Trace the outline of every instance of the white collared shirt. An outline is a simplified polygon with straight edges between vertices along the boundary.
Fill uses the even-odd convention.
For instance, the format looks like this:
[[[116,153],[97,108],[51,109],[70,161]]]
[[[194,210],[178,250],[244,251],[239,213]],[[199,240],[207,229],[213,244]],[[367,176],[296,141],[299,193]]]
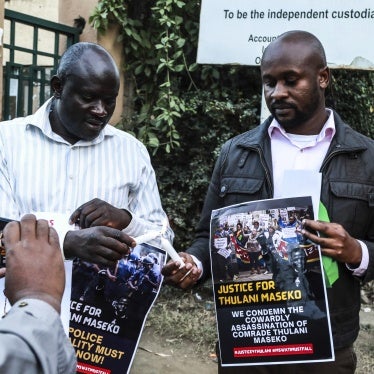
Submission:
[[[273,168],[274,194],[274,198],[282,197],[281,188],[283,184],[283,175],[285,170],[306,170],[319,171],[332,139],[335,134],[335,125],[333,116],[331,110],[328,110],[330,114],[328,119],[318,135],[300,135],[290,134],[285,131],[278,122],[274,119],[269,127],[268,132],[271,139],[271,148]]]

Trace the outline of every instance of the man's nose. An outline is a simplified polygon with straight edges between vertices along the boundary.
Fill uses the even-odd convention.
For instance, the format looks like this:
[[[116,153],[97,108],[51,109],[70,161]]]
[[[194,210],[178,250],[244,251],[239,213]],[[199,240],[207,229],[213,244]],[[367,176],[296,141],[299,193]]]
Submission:
[[[97,100],[93,106],[92,106],[91,110],[96,116],[100,117],[104,117],[107,115],[107,111],[104,102],[101,100]]]
[[[285,86],[282,82],[278,82],[274,87],[273,92],[272,90],[271,96],[276,99],[278,99],[287,96],[288,94],[287,88]]]

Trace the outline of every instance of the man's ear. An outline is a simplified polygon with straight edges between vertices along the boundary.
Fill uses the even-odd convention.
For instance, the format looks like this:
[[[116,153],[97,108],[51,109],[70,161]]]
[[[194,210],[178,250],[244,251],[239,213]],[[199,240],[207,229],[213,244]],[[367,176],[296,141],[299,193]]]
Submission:
[[[61,97],[63,86],[60,78],[56,75],[54,75],[51,79],[51,87],[53,92],[53,96],[57,99]]]
[[[330,71],[328,67],[327,66],[319,70],[319,84],[322,89],[326,89],[329,84],[330,80]]]

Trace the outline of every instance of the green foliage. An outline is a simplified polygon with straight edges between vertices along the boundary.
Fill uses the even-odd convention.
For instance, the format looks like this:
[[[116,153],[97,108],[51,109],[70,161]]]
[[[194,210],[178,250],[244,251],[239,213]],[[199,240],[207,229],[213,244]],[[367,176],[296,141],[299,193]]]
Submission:
[[[207,189],[215,160],[218,154],[219,149],[223,142],[234,135],[254,127],[258,122],[258,111],[259,95],[253,95],[246,99],[230,97],[238,102],[234,103],[227,97],[218,99],[208,91],[186,93],[183,97],[189,104],[182,118],[183,126],[179,126],[180,140],[180,146],[171,153],[161,149],[154,155],[153,159],[159,183],[159,187],[162,194],[164,208],[167,212],[173,228],[176,233],[176,247],[182,249],[187,247],[193,236],[193,230],[197,222],[202,206],[202,201]]]
[[[192,240],[194,227],[201,211],[202,203],[219,148],[226,139],[257,125],[259,121],[261,98],[261,83],[259,67],[200,65],[195,64],[198,38],[200,1],[164,0],[100,0],[89,22],[100,31],[105,31],[110,21],[122,26],[121,38],[124,47],[126,75],[131,77],[135,84],[133,99],[134,113],[128,118],[124,118],[119,126],[132,133],[146,145],[152,154],[164,209],[168,214],[176,235],[175,247],[184,250]],[[372,137],[374,133],[373,99],[374,95],[374,72],[338,71],[334,72],[332,88],[329,95],[329,103],[340,112],[341,116],[357,130]]]
[[[374,71],[344,70],[334,70],[332,73],[333,78],[327,99],[328,104],[335,109],[336,109],[340,116],[356,130],[369,137],[374,138]]]
[[[95,9],[93,14],[90,18],[90,22],[92,23],[92,26],[100,32],[103,33],[107,30],[109,21],[116,22],[116,20],[122,19],[126,17],[126,11],[123,2],[116,0],[107,0],[105,1],[100,1]]]
[[[124,46],[126,63],[125,67],[127,74],[132,74],[136,82],[136,90],[134,99],[136,112],[133,119],[133,128],[139,139],[150,147],[156,150],[160,147],[169,152],[175,147],[180,147],[180,137],[177,128],[177,124],[186,109],[186,103],[180,92],[185,88],[180,86],[180,81],[190,74],[189,69],[193,70],[195,64],[187,62],[190,47],[185,47],[186,39],[195,33],[195,43],[196,41],[196,24],[190,21],[184,22],[194,8],[183,1],[177,0],[142,1],[134,0],[123,2],[123,0],[105,0],[100,2],[94,13],[90,18],[90,23],[100,31],[105,30],[108,25],[108,18],[121,25],[123,31],[121,37]]]

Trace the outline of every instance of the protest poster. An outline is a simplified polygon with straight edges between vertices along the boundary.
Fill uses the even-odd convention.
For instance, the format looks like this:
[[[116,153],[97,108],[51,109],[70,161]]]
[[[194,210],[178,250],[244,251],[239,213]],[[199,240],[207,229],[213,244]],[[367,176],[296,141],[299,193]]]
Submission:
[[[137,245],[128,256],[124,256],[113,269],[77,259],[65,261],[65,289],[61,305],[61,319],[66,333],[69,337],[76,352],[77,360],[77,373],[115,374],[120,373],[128,373],[131,367],[146,319],[159,293],[163,279],[160,271],[166,262],[167,257],[166,252],[153,244],[162,243],[153,236],[149,236],[150,241]],[[51,212],[34,212],[38,219],[46,219],[51,227],[54,227],[59,234],[61,241],[67,231],[79,229],[75,225],[71,225],[66,214]],[[2,292],[0,298],[0,307],[5,313],[11,308],[5,296]],[[10,220],[0,218],[0,232]],[[4,279],[0,279],[0,287],[4,287]]]
[[[69,335],[72,344],[76,351],[78,365],[77,366],[77,373],[95,373],[99,374],[126,373],[130,370],[147,316],[159,292],[162,280],[161,269],[166,261],[165,251],[145,243],[137,246],[133,249],[130,255],[119,260],[115,268],[109,268],[86,262],[79,259],[74,259],[72,268]]]
[[[314,219],[312,198],[308,196],[254,201],[226,207],[211,212],[211,229],[210,252],[218,334],[222,366],[237,366],[332,361],[334,357],[333,345],[323,269],[319,247],[305,238],[301,232],[303,218]]]

